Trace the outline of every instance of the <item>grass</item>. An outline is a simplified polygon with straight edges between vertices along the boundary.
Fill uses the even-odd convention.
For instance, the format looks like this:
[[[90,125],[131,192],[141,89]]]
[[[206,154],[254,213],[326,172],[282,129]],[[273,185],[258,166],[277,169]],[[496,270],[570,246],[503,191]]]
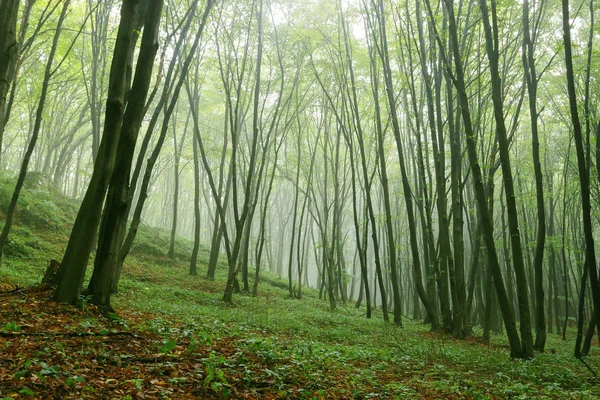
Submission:
[[[96,387],[71,370],[59,371],[63,362],[50,357],[42,363],[44,344],[36,350],[38,367],[24,366],[27,361],[14,362],[12,374],[32,368],[48,382],[45,388],[37,387],[37,393],[58,393],[52,379],[60,379],[67,397],[126,398],[134,393],[143,393],[149,398],[219,397],[240,398],[516,398],[590,399],[600,397],[598,381],[583,364],[572,358],[574,332],[570,332],[568,342],[549,334],[546,352],[531,361],[510,360],[505,336],[496,333],[488,345],[474,336],[462,341],[428,332],[428,326],[405,319],[402,329],[385,323],[378,316],[370,320],[364,319],[365,310],[349,304],[331,312],[326,301],[320,300],[317,291],[306,289],[302,300],[290,299],[281,279],[267,271],[263,272],[258,296],[235,295],[233,306],[220,302],[225,281],[224,261],[214,281],[186,274],[191,243],[179,237],[175,261],[165,257],[169,236],[165,230],[142,228],[137,243],[126,263],[119,293],[112,299],[119,316],[108,322],[87,310],[85,300],[65,329],[111,329],[116,320],[120,329],[149,337],[137,350],[122,346],[104,351],[126,361],[137,354],[162,355],[156,363],[135,362],[122,366],[113,391],[105,378],[103,387]],[[28,187],[24,193],[29,203],[27,211],[21,210],[0,270],[0,284],[27,286],[39,283],[50,258],[59,259],[65,247],[74,210],[73,204],[47,189]],[[62,354],[73,363],[84,362],[77,354],[96,354],[93,345],[106,346],[101,343],[76,345],[91,350],[77,353],[66,340]],[[12,331],[28,324],[22,317],[15,316],[13,321],[1,321],[4,331]],[[595,371],[600,371],[599,351],[596,345],[587,361]],[[206,271],[208,249],[202,248],[200,254],[200,276]],[[12,299],[12,307],[26,305],[33,298],[25,296]],[[27,383],[22,376],[12,386],[13,392]],[[7,191],[0,186],[0,207],[5,204]],[[55,315],[65,319],[69,309],[62,306]],[[13,348],[0,338],[0,349]],[[161,391],[150,389],[145,381],[153,382]],[[38,196],[45,204],[45,208],[37,207]],[[8,314],[7,302],[0,304]],[[5,395],[0,384],[0,396]]]

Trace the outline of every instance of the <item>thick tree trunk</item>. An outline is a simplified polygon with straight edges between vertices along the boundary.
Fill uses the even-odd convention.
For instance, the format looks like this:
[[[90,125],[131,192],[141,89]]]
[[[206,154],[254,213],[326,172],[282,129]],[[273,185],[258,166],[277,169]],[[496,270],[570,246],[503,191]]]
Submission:
[[[196,55],[196,49],[198,48],[208,17],[215,0],[209,0],[206,5],[202,15],[199,27],[193,42],[183,63],[178,80],[173,90],[169,104],[164,114],[161,130],[153,151],[147,161],[145,171],[139,192],[139,197],[133,214],[132,221],[126,236],[123,242],[118,255],[120,265],[118,269],[122,268],[122,263],[128,254],[130,250],[138,230],[144,205],[147,198],[153,169],[159,156],[163,146],[171,117],[177,104],[181,90],[188,73],[191,63]]]
[[[133,38],[132,30],[135,23],[135,17],[139,0],[123,0],[120,23],[112,61],[103,135],[98,154],[94,164],[94,170],[74,224],[68,244],[59,271],[59,282],[55,295],[55,299],[60,302],[74,303],[78,301],[90,254],[95,240],[105,196],[114,167],[117,146],[123,118],[125,97],[125,80],[128,56]]]
[[[111,179],[101,224],[93,274],[88,287],[95,303],[110,309],[110,298],[117,269],[118,257],[125,231],[125,224],[127,217],[127,205],[129,177],[137,138],[144,115],[145,102],[149,89],[155,57],[158,49],[158,34],[163,4],[162,0],[153,1],[146,15],[147,19],[144,24],[144,31],[134,80],[118,143],[118,155],[116,161],[116,170]]]
[[[127,209],[126,214],[129,215],[131,208],[134,203],[135,194],[139,179],[144,165],[146,154],[152,138],[160,116],[167,104],[168,99],[173,86],[173,78],[175,74],[175,70],[180,61],[179,54],[184,43],[196,9],[197,1],[193,2],[189,9],[189,13],[184,19],[185,23],[179,34],[179,38],[173,50],[171,62],[170,62],[164,83],[162,95],[158,101],[151,117],[145,134],[139,149],[135,167],[133,170],[129,184],[130,189],[127,196]],[[137,232],[137,225],[134,231],[130,228],[122,242],[121,248],[119,252],[117,268],[113,284],[113,292],[117,291],[124,261],[130,250]],[[144,114],[148,111],[150,101],[158,89],[156,85],[146,104],[144,110]],[[162,79],[162,68],[158,73],[156,81],[158,84]],[[164,59],[165,48],[160,58]],[[120,224],[126,224],[125,220]]]

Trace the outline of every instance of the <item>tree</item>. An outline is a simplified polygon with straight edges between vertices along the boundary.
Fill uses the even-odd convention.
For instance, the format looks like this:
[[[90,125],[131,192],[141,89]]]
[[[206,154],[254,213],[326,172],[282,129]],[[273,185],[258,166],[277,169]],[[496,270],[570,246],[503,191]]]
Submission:
[[[139,195],[134,211],[129,229],[125,238],[119,241],[119,250],[117,270],[117,277],[119,277],[123,262],[130,250],[136,235],[141,219],[142,212],[148,195],[152,174],[157,161],[165,141],[169,126],[169,122],[178,103],[182,87],[186,80],[192,62],[197,54],[196,51],[198,49],[202,35],[212,8],[216,0],[209,0],[206,4],[193,42],[189,49],[181,67],[179,76],[172,90],[165,90],[165,95],[170,98],[164,113],[161,129],[153,150],[146,162],[146,166],[139,190]],[[138,174],[141,170],[141,163],[137,163],[131,183],[130,187],[137,183]],[[123,217],[121,220],[123,226],[126,221],[126,213],[122,213]],[[130,207],[129,202],[133,201],[133,197],[129,194],[127,201]],[[173,64],[177,63],[174,58]],[[181,42],[185,39],[181,37]],[[196,0],[193,4],[197,4]],[[193,16],[192,12],[189,16]]]
[[[160,131],[159,140],[156,146],[154,161],[150,162],[152,166],[145,175],[138,191],[138,201],[125,239],[119,239],[121,243],[113,286],[113,291],[117,291],[120,277],[124,261],[132,247],[140,221],[142,208],[145,202],[152,169],[164,142],[172,113],[177,102],[177,98],[168,103],[178,71],[177,67],[180,61],[180,55],[193,19],[198,2],[195,1],[180,22],[180,26],[173,30],[167,38],[166,43],[179,31],[179,36],[174,48],[163,86],[162,94],[157,103],[147,128],[146,132],[139,149],[136,164],[128,184],[130,189],[127,190],[126,210],[122,210],[118,229],[126,229],[127,217],[132,207],[136,191],[148,148],[162,112],[167,106],[167,112],[163,119],[163,125]],[[164,59],[167,46],[166,45],[161,58],[161,66]],[[162,68],[157,76],[157,83],[161,80]],[[156,85],[150,97],[153,97],[158,90]],[[127,150],[133,152],[136,148]],[[144,108],[148,109],[149,103]],[[124,157],[124,161],[130,157]],[[193,57],[188,54],[188,58]],[[183,78],[179,78],[180,83]]]
[[[504,322],[510,345],[512,357],[524,357],[523,351],[517,331],[513,308],[509,302],[500,267],[494,241],[493,224],[486,197],[481,169],[478,159],[476,139],[473,127],[469,102],[466,89],[462,60],[459,45],[456,21],[454,11],[453,0],[446,0],[445,4],[448,12],[448,26],[450,45],[454,63],[454,70],[451,69],[448,58],[444,51],[439,34],[435,28],[435,34],[447,72],[451,76],[457,91],[466,137],[467,150],[474,188],[474,192],[479,212],[481,216],[484,240],[486,247],[488,260]],[[429,17],[433,26],[435,26],[434,15],[429,0],[426,0]]]
[[[108,95],[106,105],[104,129],[98,155],[94,164],[94,170],[74,224],[67,247],[60,267],[58,284],[55,295],[55,299],[60,302],[73,303],[78,302],[89,257],[94,244],[106,193],[114,168],[116,153],[125,106],[126,72],[129,53],[133,43],[133,31],[138,4],[138,0],[123,0],[121,11],[121,17],[111,67]]]
[[[503,175],[504,188],[506,196],[507,211],[513,257],[513,266],[515,271],[518,297],[520,324],[523,354],[524,358],[533,358],[533,341],[531,328],[527,282],[520,236],[515,192],[509,152],[509,142],[504,117],[501,82],[498,61],[499,47],[498,34],[498,25],[496,13],[496,1],[491,1],[491,14],[492,24],[490,24],[489,15],[486,0],[479,0],[486,40],[486,49],[489,61],[492,86],[492,94],[494,106],[494,113],[496,124],[496,133],[499,144],[499,149]]]
[[[13,60],[18,50],[17,46],[16,27],[17,16],[20,3],[20,0],[3,0],[0,4],[0,156],[2,148],[3,140],[6,111],[7,94],[10,86],[9,75],[9,70]],[[2,165],[1,156],[0,158],[0,165]]]
[[[106,73],[109,54],[108,55],[107,39],[109,32],[109,25],[110,15],[114,4],[113,0],[102,1],[95,8],[92,0],[87,0],[87,6],[92,12],[92,16],[90,25],[91,33],[89,36],[91,58],[89,75],[89,79],[84,80],[89,107],[90,117],[92,127],[91,131],[92,137],[92,152],[93,158],[97,156],[101,138],[102,108],[102,100],[106,93]],[[87,61],[84,57],[87,48],[84,44],[82,54],[82,70],[84,77],[88,76],[86,72]]]
[[[535,321],[536,330],[535,349],[544,352],[546,337],[546,327],[544,305],[543,272],[543,260],[546,235],[546,219],[543,183],[539,148],[538,125],[539,114],[537,104],[537,90],[539,77],[536,71],[534,44],[534,39],[537,33],[535,28],[531,31],[529,20],[529,0],[523,0],[523,50],[522,57],[529,98],[529,105],[531,125],[532,145],[536,190],[537,214],[537,236],[534,262],[535,276],[535,302],[536,306]],[[544,0],[539,7],[538,13],[542,13],[545,6]]]
[[[119,223],[127,216],[122,214],[127,208],[127,186],[135,145],[145,111],[145,103],[149,88],[155,58],[158,48],[158,34],[163,4],[163,0],[156,0],[149,5],[144,22],[144,31],[133,82],[127,107],[123,118],[115,163],[118,173],[114,173],[111,178],[106,203],[104,208],[94,266],[94,271],[88,287],[90,293],[97,304],[110,309],[110,298],[117,268],[119,252],[124,234],[124,225]]]
[[[585,242],[585,263],[584,267],[589,275],[596,321],[600,321],[600,285],[598,279],[597,263],[596,259],[591,212],[590,185],[588,163],[585,152],[583,135],[577,102],[577,94],[575,84],[572,49],[569,2],[568,0],[562,0],[563,40],[564,44],[566,73],[569,102],[569,107],[573,131],[573,137],[576,149],[578,173],[580,187],[581,207],[583,223],[583,230]],[[576,346],[575,355],[579,358],[579,346]],[[584,285],[582,285],[582,289],[581,298],[584,293]],[[585,282],[585,274],[581,281]]]
[[[45,67],[41,93],[35,115],[35,120],[32,134],[29,143],[25,152],[17,180],[6,215],[6,221],[0,236],[0,263],[2,259],[3,250],[8,238],[12,225],[15,211],[17,204],[27,173],[32,154],[34,150],[39,137],[50,80],[57,70],[53,64],[59,43],[59,39],[62,32],[62,26],[67,14],[68,9],[70,4],[70,0],[65,0],[57,24],[52,44]],[[1,99],[3,90],[2,81],[2,76],[0,74],[0,97]],[[6,62],[10,63],[10,57],[8,57],[9,49],[6,49]],[[2,64],[5,62],[3,57],[0,61],[0,73],[2,73]],[[0,100],[0,115],[3,115],[2,101]],[[12,46],[17,45],[13,41]],[[0,49],[3,47],[0,42]],[[0,122],[0,131],[2,127]],[[7,12],[11,12],[10,8]]]
[[[173,135],[174,159],[173,163],[174,173],[173,215],[173,218],[171,230],[170,241],[168,253],[168,257],[172,259],[174,258],[175,246],[175,239],[177,231],[177,221],[179,205],[180,170],[180,162],[184,143],[188,128],[189,120],[190,115],[188,115],[180,142],[177,142],[177,131],[175,122],[173,125]]]

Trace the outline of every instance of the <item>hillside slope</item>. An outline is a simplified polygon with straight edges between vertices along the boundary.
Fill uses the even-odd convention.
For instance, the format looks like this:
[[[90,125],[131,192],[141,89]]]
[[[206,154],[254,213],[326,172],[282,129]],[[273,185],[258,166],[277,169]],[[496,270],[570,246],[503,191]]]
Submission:
[[[600,398],[598,382],[586,367],[571,356],[573,344],[550,334],[548,353],[538,355],[534,361],[510,361],[503,335],[495,335],[490,345],[473,336],[463,342],[428,332],[428,326],[406,319],[403,329],[384,323],[380,318],[364,319],[364,310],[348,305],[332,313],[314,290],[306,290],[303,300],[289,299],[282,279],[264,271],[258,297],[236,294],[233,307],[220,301],[225,282],[224,268],[220,269],[214,282],[186,274],[191,244],[180,237],[175,261],[165,257],[168,237],[163,230],[143,228],[131,257],[127,258],[120,292],[112,301],[118,314],[105,318],[84,298],[77,308],[50,302],[50,288],[31,287],[40,281],[49,259],[61,259],[77,204],[61,197],[43,178],[31,180],[24,190],[17,219],[0,273],[0,398],[148,398],[318,399],[459,398]],[[0,212],[10,195],[11,179],[1,179],[0,184]],[[594,348],[588,362],[593,370],[600,371],[599,350]],[[205,272],[208,250],[204,247],[200,256],[200,276]]]

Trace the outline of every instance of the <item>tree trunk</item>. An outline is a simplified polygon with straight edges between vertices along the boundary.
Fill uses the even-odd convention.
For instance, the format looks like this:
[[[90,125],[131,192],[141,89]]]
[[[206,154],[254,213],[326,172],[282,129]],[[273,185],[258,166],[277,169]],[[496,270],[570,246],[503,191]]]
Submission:
[[[127,204],[129,177],[137,138],[144,115],[144,107],[151,79],[155,56],[158,49],[158,35],[163,4],[163,0],[152,2],[147,14],[139,56],[130,98],[124,117],[119,137],[118,150],[115,169],[119,173],[114,173],[111,179],[101,224],[93,274],[88,287],[95,303],[110,310],[110,298],[117,269],[119,251],[125,232],[125,224],[127,217]]]
[[[297,154],[296,175],[294,187],[295,188],[293,205],[292,228],[289,248],[288,267],[288,290],[290,298],[294,298],[295,296],[293,288],[293,255],[295,239],[298,208],[299,190],[299,185],[301,161],[301,143],[302,139],[299,131],[298,133],[297,138]]]
[[[481,217],[485,245],[486,245],[488,261],[505,325],[511,350],[511,356],[516,358],[524,356],[516,326],[513,310],[509,302],[504,284],[494,240],[492,217],[487,203],[481,170],[478,159],[476,140],[471,118],[469,102],[465,84],[464,72],[458,45],[457,30],[452,1],[448,1],[449,32],[455,70],[455,74],[450,70],[445,55],[441,56],[446,59],[445,63],[449,72],[453,77],[453,81],[457,90],[466,137],[467,152],[471,169],[475,196]],[[429,16],[433,21],[434,17],[429,0],[426,1]],[[441,40],[436,32],[436,39],[441,49]]]
[[[493,31],[490,24],[486,0],[480,0],[480,7],[482,15],[486,40],[486,48],[489,60],[496,127],[496,132],[502,168],[508,219],[513,257],[513,266],[516,278],[522,348],[524,358],[533,358],[533,339],[531,329],[528,289],[519,229],[518,214],[509,153],[509,143],[504,118],[502,94],[502,84],[498,69],[498,31],[495,2],[491,1],[491,14],[493,26]]]
[[[573,127],[573,133],[576,150],[580,185],[583,225],[585,244],[585,267],[589,273],[594,309],[597,320],[600,320],[600,287],[598,279],[598,275],[593,232],[593,225],[591,215],[591,206],[588,163],[585,156],[584,143],[578,109],[572,55],[571,35],[570,31],[569,0],[562,0],[562,10],[564,39],[565,61],[567,73],[567,80],[570,110]],[[584,294],[584,287],[582,284],[582,298]],[[576,357],[579,350],[577,346],[576,351]]]
[[[206,4],[196,35],[182,66],[178,80],[173,90],[169,104],[164,114],[161,130],[153,151],[147,161],[146,167],[139,192],[139,196],[128,232],[120,248],[119,255],[119,265],[118,270],[122,269],[122,264],[130,250],[138,230],[141,219],[141,215],[148,193],[152,172],[164,143],[169,125],[169,121],[177,104],[182,87],[186,79],[192,61],[196,55],[196,49],[197,49],[209,15],[212,7],[216,0],[209,0]]]
[[[193,276],[197,276],[197,261],[200,243],[200,228],[201,230],[200,221],[201,217],[200,212],[200,163],[198,155],[198,144],[195,135],[192,139],[194,170],[194,242],[190,261],[189,274]]]
[[[9,71],[15,57],[18,52],[18,46],[16,34],[16,25],[18,10],[20,4],[20,0],[3,0],[0,6],[0,167],[4,168],[1,157],[2,151],[4,128],[5,124],[7,96],[10,84],[9,77]]]
[[[426,55],[426,49],[419,1],[416,1],[416,7],[420,54],[420,63],[423,76],[426,95],[427,113],[429,120],[429,128],[434,160],[435,182],[438,219],[440,252],[438,257],[440,269],[440,274],[438,286],[442,289],[440,301],[442,305],[444,320],[444,329],[448,331],[453,330],[454,336],[460,339],[464,338],[463,320],[465,303],[464,286],[464,278],[462,274],[456,275],[454,261],[451,247],[449,223],[447,217],[446,180],[443,142],[438,141],[438,137],[433,89],[433,80],[429,72]],[[413,106],[417,112],[414,80],[411,74]],[[452,294],[453,313],[450,314],[448,287],[448,277]],[[457,284],[457,279],[462,292],[460,296]],[[439,131],[440,138],[444,136]],[[417,138],[419,146],[421,140]],[[409,57],[412,58],[409,52]],[[462,213],[462,206],[460,212]]]
[[[74,224],[59,272],[59,283],[56,290],[55,299],[60,302],[74,303],[78,301],[89,257],[95,240],[104,200],[114,167],[117,146],[124,112],[125,82],[128,55],[133,38],[132,30],[139,0],[123,0],[120,23],[111,68],[108,98],[106,104],[106,108],[104,129],[99,151],[94,164],[94,170]]]
[[[537,217],[538,221],[535,257],[534,256],[536,318],[535,322],[536,336],[534,348],[539,351],[544,352],[546,337],[546,324],[544,312],[543,267],[543,260],[546,232],[544,191],[539,149],[538,128],[537,91],[538,78],[535,66],[534,44],[529,24],[529,0],[523,0],[523,26],[524,30],[523,51],[523,63],[528,91],[531,124],[532,146],[536,189]],[[543,1],[541,7],[546,6]],[[537,33],[534,28],[533,34]]]
[[[178,146],[176,135],[176,123],[173,123],[173,130],[174,160],[174,183],[173,206],[173,216],[168,255],[169,259],[174,259],[177,228],[178,219],[179,199],[180,173],[180,160],[189,124],[190,114],[188,113],[186,120],[185,125],[181,139]]]
[[[396,111],[396,97],[394,89],[389,57],[383,1],[379,0],[375,7],[375,11],[377,20],[377,26],[373,28],[377,30],[379,37],[378,49],[382,64],[385,81],[385,90],[390,111],[390,116],[396,145],[402,180],[402,185],[408,220],[413,267],[420,275],[420,257],[419,253],[415,220],[413,206],[412,192],[408,178],[400,129],[398,118]],[[401,315],[402,313],[397,271],[395,263],[395,249],[390,253],[392,265],[391,266],[391,272],[394,303],[394,321],[397,325],[401,325]]]

